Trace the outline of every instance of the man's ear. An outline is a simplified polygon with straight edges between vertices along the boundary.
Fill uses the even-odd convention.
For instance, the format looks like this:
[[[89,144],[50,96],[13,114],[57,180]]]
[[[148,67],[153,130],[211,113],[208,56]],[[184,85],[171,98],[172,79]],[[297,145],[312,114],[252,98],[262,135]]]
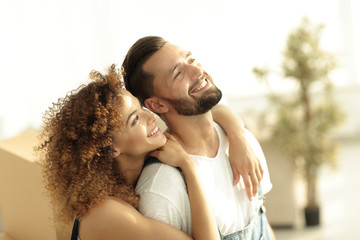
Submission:
[[[146,99],[144,102],[146,108],[155,113],[161,114],[165,113],[169,111],[169,109],[165,102],[162,101],[155,97],[153,97]]]

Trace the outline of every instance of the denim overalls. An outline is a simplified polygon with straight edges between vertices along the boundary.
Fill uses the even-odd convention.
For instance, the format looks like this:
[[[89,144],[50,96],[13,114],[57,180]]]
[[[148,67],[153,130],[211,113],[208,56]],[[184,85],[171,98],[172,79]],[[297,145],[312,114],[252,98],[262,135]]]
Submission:
[[[249,224],[243,229],[237,232],[224,236],[220,234],[222,240],[271,240],[271,236],[270,234],[268,222],[265,213],[265,208],[263,205],[264,196],[262,195],[261,186],[258,193],[259,199],[261,202],[261,204],[258,210],[257,209],[257,214],[253,216]]]

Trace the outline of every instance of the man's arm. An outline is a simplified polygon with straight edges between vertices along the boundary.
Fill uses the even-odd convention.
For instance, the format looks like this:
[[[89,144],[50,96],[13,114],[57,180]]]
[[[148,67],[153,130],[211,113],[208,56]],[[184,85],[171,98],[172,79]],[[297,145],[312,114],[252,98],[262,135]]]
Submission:
[[[230,163],[232,168],[234,179],[233,183],[234,185],[238,183],[240,179],[240,175],[243,179],[244,183],[248,197],[251,201],[252,196],[256,195],[261,180],[263,176],[264,171],[254,151],[250,145],[246,140],[245,135],[245,129],[244,124],[241,118],[228,107],[222,104],[217,104],[212,110],[212,114],[215,121],[223,128],[226,133],[228,137],[229,143],[229,155]]]

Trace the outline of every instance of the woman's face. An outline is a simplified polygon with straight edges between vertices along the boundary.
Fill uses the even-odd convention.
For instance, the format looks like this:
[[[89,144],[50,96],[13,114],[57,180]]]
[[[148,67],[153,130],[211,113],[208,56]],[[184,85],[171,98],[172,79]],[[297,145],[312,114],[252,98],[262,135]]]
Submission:
[[[148,153],[162,146],[166,143],[166,137],[162,133],[156,122],[156,116],[152,113],[144,108],[140,105],[138,100],[131,94],[128,91],[124,90],[122,96],[124,101],[124,105],[122,109],[122,114],[125,127],[121,132],[114,134],[114,140],[115,148],[118,148],[123,156],[137,157]]]

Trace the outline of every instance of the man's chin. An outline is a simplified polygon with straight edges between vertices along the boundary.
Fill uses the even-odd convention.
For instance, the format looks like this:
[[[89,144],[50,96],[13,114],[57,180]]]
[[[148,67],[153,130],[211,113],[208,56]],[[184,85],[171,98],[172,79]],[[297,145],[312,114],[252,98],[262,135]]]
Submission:
[[[198,98],[193,97],[192,99],[188,98],[174,99],[165,99],[168,101],[172,104],[173,107],[179,115],[190,116],[194,116],[204,114],[211,110],[221,99],[222,97],[222,92],[214,86],[215,88],[207,90],[209,91],[204,92],[203,96],[202,96]]]
[[[208,95],[207,97],[203,99],[199,99],[194,105],[190,106],[183,105],[179,105],[175,108],[179,115],[192,116],[200,115],[204,114],[208,112],[220,101],[222,96],[221,91],[220,93]]]

